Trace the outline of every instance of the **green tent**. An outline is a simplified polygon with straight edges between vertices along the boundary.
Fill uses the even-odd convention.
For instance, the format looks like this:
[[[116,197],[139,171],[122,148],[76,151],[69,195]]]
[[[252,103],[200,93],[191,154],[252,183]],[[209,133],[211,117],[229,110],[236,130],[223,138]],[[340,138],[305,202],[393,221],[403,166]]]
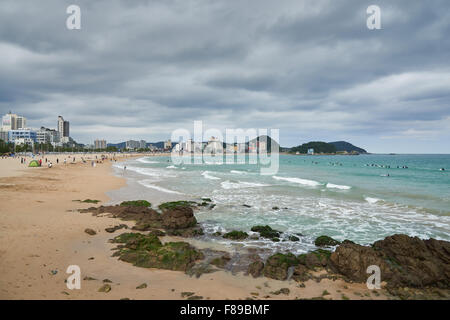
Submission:
[[[29,167],[40,167],[40,163],[36,160],[32,160],[29,164]]]

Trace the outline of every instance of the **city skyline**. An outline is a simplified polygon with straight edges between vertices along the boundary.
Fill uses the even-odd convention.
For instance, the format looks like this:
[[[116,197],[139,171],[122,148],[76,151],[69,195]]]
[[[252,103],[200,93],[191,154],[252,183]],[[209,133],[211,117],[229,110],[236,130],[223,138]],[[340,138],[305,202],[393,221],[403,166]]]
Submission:
[[[450,114],[449,101],[450,81],[449,44],[446,40],[450,27],[445,11],[446,1],[434,0],[432,4],[377,0],[382,12],[382,30],[368,30],[366,24],[368,2],[353,0],[337,3],[325,0],[311,2],[299,1],[252,1],[241,3],[195,1],[195,5],[189,2],[140,1],[136,3],[97,1],[78,1],[82,14],[81,30],[67,30],[66,25],[68,1],[23,4],[7,0],[0,4],[0,48],[3,58],[0,62],[0,113],[4,114],[11,110],[27,117],[29,127],[54,127],[54,117],[62,113],[70,121],[71,135],[78,143],[92,144],[95,139],[105,139],[112,144],[129,140],[164,141],[179,127],[191,130],[194,120],[202,120],[206,126],[224,131],[228,128],[257,128],[280,129],[280,146],[293,147],[308,141],[348,141],[373,153],[450,153]]]

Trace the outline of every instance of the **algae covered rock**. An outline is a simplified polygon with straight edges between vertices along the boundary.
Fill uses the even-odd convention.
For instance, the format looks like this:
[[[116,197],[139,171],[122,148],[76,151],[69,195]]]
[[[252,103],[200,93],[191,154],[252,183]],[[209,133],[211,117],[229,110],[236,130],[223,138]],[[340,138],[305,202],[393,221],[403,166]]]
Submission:
[[[279,242],[279,238],[281,234],[282,233],[278,231],[271,228],[271,227],[267,225],[263,226],[259,225],[257,226],[253,226],[251,229],[251,231],[259,233],[261,237],[269,239],[273,239],[271,240],[276,241],[277,238]]]
[[[327,266],[331,253],[332,252],[327,250],[321,249],[319,249],[314,251],[299,255],[298,257],[300,264],[304,265],[308,268],[310,269],[314,269],[317,267],[323,267]]]
[[[227,253],[219,257],[212,259],[210,263],[211,264],[215,266],[220,268],[224,268],[225,266],[231,259],[230,255]]]
[[[99,291],[97,292],[102,292],[107,293],[111,291],[111,286],[109,284],[105,284],[97,290]]]
[[[263,273],[266,277],[278,280],[283,280],[287,279],[288,273],[288,268],[299,265],[299,260],[294,254],[290,253],[284,254],[280,253],[276,253],[268,258],[265,265]]]
[[[167,210],[169,210],[177,208],[191,208],[196,206],[197,204],[196,202],[192,201],[174,201],[172,202],[166,202],[159,205],[158,208],[164,212]]]
[[[195,261],[203,258],[203,254],[187,243],[183,242],[170,242],[162,244],[156,235],[151,234],[145,235],[138,233],[125,233],[113,239],[113,243],[122,243],[117,254],[120,260],[131,263],[136,266],[148,268],[156,268],[172,270],[185,271],[194,265]]]
[[[127,206],[144,207],[151,207],[151,203],[145,200],[134,200],[132,201],[125,201],[120,204],[120,206]]]
[[[194,227],[197,223],[197,221],[190,206],[177,206],[173,207],[161,209],[164,211],[161,216],[162,222],[163,227],[167,229],[181,229],[185,228]]]
[[[234,240],[243,240],[249,237],[247,233],[242,231],[237,231],[235,230],[224,234],[223,237],[224,238]]]
[[[340,244],[340,242],[328,236],[324,235],[320,236],[315,239],[315,245],[318,246],[334,246]]]
[[[251,275],[255,278],[259,277],[262,275],[264,268],[264,263],[261,261],[253,261],[248,267],[248,273]]]

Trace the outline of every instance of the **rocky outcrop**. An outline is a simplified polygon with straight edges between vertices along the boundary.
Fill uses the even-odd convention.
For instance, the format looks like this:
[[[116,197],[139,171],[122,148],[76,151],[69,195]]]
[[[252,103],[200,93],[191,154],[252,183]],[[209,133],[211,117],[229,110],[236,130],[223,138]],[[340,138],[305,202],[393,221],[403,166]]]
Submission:
[[[86,209],[78,210],[82,213],[90,212],[94,215],[106,214],[110,214],[114,218],[119,218],[125,221],[135,221],[137,225],[153,225],[156,227],[160,226],[161,219],[159,213],[151,208],[140,206],[131,206],[118,205],[114,206],[107,206],[93,207]]]
[[[261,261],[256,261],[254,262],[253,262],[249,265],[248,270],[247,272],[255,278],[259,277],[262,275],[264,268],[264,263]]]
[[[175,207],[167,209],[163,209],[163,213],[161,215],[162,226],[167,229],[180,229],[192,227],[196,225],[197,221],[194,215],[191,207],[185,206],[178,206],[180,207]]]
[[[124,224],[119,224],[121,225],[117,225],[113,227],[105,228],[105,231],[109,233],[112,233],[120,229],[125,228],[123,229],[128,229],[128,226]]]
[[[371,265],[376,265],[380,267],[381,271],[381,280],[387,282],[389,286],[394,287],[404,286],[409,287],[418,287],[418,288],[430,286],[442,288],[450,288],[450,242],[432,239],[426,240],[422,240],[416,237],[410,237],[406,235],[394,235],[376,242],[370,247],[363,246],[348,242],[341,244],[330,257],[330,266],[337,272],[352,280],[360,282],[366,281],[368,275],[366,272],[367,267]]]
[[[253,226],[251,229],[251,231],[259,233],[261,237],[269,239],[276,242],[280,240],[279,239],[281,234],[282,233],[278,231],[271,228],[271,227],[267,225],[263,226],[259,225],[257,226]]]
[[[224,238],[234,240],[243,240],[247,238],[248,238],[248,234],[246,232],[238,231],[235,230],[224,234],[223,237]]]
[[[161,204],[159,207],[162,213],[152,209],[149,207],[150,203],[141,200],[123,202],[119,205],[94,207],[78,210],[83,213],[89,212],[94,215],[107,214],[114,218],[118,218],[125,221],[134,221],[137,223],[131,229],[141,231],[154,231],[160,229],[164,229],[168,235],[186,237],[198,236],[203,234],[201,227],[197,225],[197,221],[194,215],[192,207],[198,205],[194,202],[188,201],[169,202]],[[113,232],[117,230],[117,226],[113,228],[108,228],[107,232]]]
[[[340,244],[340,242],[328,236],[324,235],[317,237],[315,241],[315,245],[320,247],[327,246],[334,246]]]
[[[266,277],[278,280],[286,280],[288,277],[288,268],[299,265],[299,260],[294,254],[290,253],[284,254],[278,253],[271,256],[267,259],[263,272]]]
[[[131,263],[136,266],[147,268],[154,268],[183,271],[186,271],[194,265],[197,260],[203,259],[203,254],[189,244],[184,242],[170,242],[162,244],[158,237],[152,234],[146,235],[139,233],[123,233],[111,241],[120,244],[114,256],[119,256],[120,260]]]

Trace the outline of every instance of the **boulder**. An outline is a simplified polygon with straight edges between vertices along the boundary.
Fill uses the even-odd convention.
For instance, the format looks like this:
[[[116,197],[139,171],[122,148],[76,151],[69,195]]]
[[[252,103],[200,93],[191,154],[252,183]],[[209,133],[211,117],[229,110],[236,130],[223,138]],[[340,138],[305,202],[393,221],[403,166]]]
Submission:
[[[248,238],[248,234],[246,232],[238,231],[235,230],[224,234],[223,237],[224,238],[234,240],[243,240],[247,238]]]
[[[297,257],[291,253],[284,254],[280,253],[276,253],[268,258],[265,265],[263,273],[266,277],[278,280],[286,280],[288,276],[288,270],[290,267],[298,265],[299,261]]]
[[[330,256],[330,265],[334,271],[345,276],[347,278],[357,282],[365,282],[369,276],[366,271],[370,265],[375,265],[379,266],[381,270],[382,280],[387,280],[391,273],[390,269],[380,253],[375,251],[370,247],[362,246],[357,244],[347,243],[339,246]]]
[[[114,243],[120,243],[118,250],[114,255],[119,257],[120,260],[128,262],[140,267],[166,269],[171,270],[186,271],[195,264],[197,260],[203,259],[203,254],[189,244],[184,242],[170,242],[162,244],[158,237],[152,234],[146,235],[138,233],[123,233],[111,241]]]
[[[318,246],[334,246],[340,244],[340,242],[328,236],[324,235],[320,236],[315,239],[315,245]]]
[[[264,263],[261,261],[253,261],[248,267],[248,274],[252,275],[253,278],[256,278],[261,276],[264,269]]]
[[[96,231],[90,228],[87,228],[83,231],[86,233],[90,235],[96,235]]]
[[[185,206],[181,206],[163,210],[163,214],[161,216],[162,222],[162,226],[167,229],[180,229],[192,227],[196,225],[197,221],[194,215],[191,207]]]
[[[448,289],[450,286],[450,242],[432,239],[426,240],[422,240],[416,237],[410,237],[406,235],[393,235],[374,243],[371,247],[363,246],[348,242],[340,245],[330,257],[330,266],[337,272],[344,275],[349,279],[360,282],[365,282],[369,276],[366,272],[367,267],[371,265],[376,265],[380,267],[381,271],[381,280],[387,282],[389,287],[414,287],[421,288],[430,286]]]

